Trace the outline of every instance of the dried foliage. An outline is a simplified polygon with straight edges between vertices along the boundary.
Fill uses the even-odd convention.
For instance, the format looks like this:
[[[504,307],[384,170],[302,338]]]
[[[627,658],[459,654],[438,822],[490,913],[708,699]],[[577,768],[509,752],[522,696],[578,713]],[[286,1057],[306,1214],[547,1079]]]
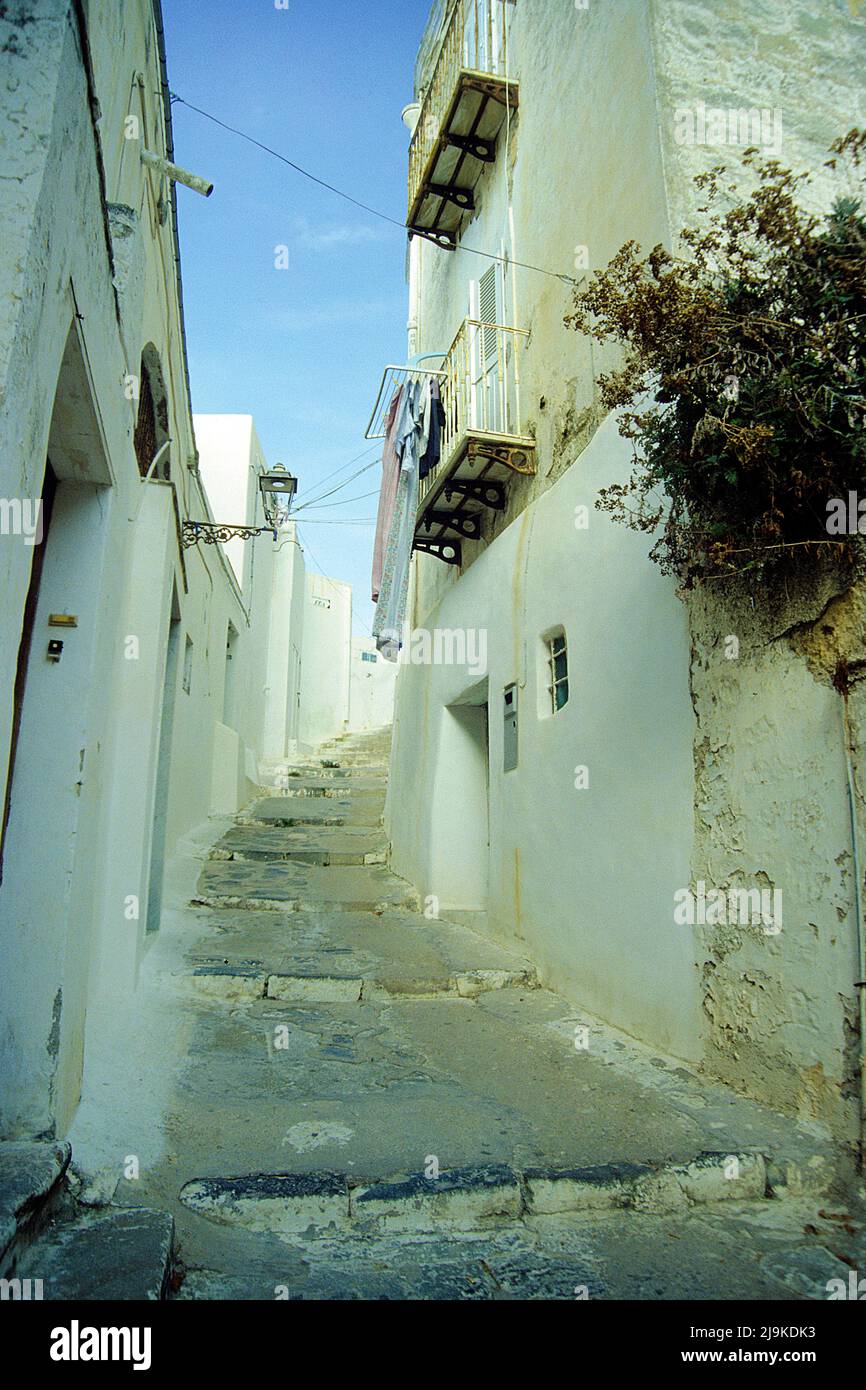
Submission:
[[[565,322],[599,341],[624,344],[624,363],[598,381],[603,406],[622,410],[620,431],[635,447],[634,469],[629,483],[604,489],[596,505],[637,530],[661,532],[650,555],[687,588],[703,580],[747,571],[778,574],[835,543],[827,532],[828,502],[863,487],[866,452],[866,219],[859,199],[839,199],[824,219],[808,215],[798,203],[798,188],[809,176],[795,174],[751,149],[741,156],[755,183],[745,202],[720,166],[694,180],[703,193],[702,226],[684,231],[685,258],[674,257],[659,244],[644,258],[636,242],[628,242],[605,269],[576,291],[574,309]],[[859,180],[866,160],[866,132],[854,130],[831,146],[830,168],[845,159]]]

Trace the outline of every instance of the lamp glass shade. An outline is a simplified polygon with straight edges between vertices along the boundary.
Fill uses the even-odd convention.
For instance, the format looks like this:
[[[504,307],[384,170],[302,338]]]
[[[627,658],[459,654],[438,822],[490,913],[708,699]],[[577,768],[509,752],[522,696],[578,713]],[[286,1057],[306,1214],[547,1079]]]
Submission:
[[[287,502],[290,506],[297,489],[297,479],[283,467],[277,466],[271,471],[261,474],[259,478],[259,485],[266,512],[282,502]]]

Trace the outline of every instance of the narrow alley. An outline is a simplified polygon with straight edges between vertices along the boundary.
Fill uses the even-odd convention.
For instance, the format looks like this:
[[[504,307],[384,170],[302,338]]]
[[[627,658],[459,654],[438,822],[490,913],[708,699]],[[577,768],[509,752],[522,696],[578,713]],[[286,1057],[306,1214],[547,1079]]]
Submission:
[[[858,1243],[820,1212],[833,1181],[832,1151],[814,1133],[656,1056],[541,988],[531,965],[458,923],[425,917],[411,887],[388,872],[382,822],[391,731],[340,739],[280,775],[281,787],[253,800],[213,842],[192,847],[162,934],[149,959],[140,1028],[162,1044],[144,1076],[134,1065],[127,1082],[137,1101],[122,1116],[85,1104],[71,1136],[77,1157],[97,1175],[73,1219],[62,1209],[20,1266],[21,1277],[38,1269],[50,1298],[85,1297],[108,1284],[113,1296],[190,1299],[685,1298],[818,1296],[829,1278],[844,1276]],[[123,1265],[102,1223],[123,1234]],[[137,1038],[129,1039],[129,1061],[143,1054]],[[116,1176],[137,1155],[133,1178]]]
[[[825,1363],[844,1346],[834,1302],[866,1300],[866,124],[866,0],[338,0],[326,5],[250,0],[192,0],[11,0],[0,4],[0,1159],[0,1304],[44,1304],[33,1362],[117,1361],[204,1377],[238,1328],[261,1373],[283,1373],[283,1345],[314,1303],[595,1303],[591,1334],[609,1372],[706,1360]]]

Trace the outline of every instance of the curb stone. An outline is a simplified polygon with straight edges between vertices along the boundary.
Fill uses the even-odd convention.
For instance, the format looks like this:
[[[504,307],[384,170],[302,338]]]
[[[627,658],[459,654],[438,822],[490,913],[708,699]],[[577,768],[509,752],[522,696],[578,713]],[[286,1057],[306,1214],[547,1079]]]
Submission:
[[[682,1211],[693,1205],[709,1205],[725,1200],[752,1200],[768,1197],[765,1157],[756,1152],[723,1153],[703,1152],[686,1164],[659,1166],[627,1163],[567,1168],[530,1168],[521,1172],[503,1164],[471,1166],[447,1171],[432,1179],[419,1172],[392,1180],[365,1182],[352,1175],[333,1173],[256,1174],[238,1178],[194,1180],[181,1189],[181,1200],[193,1209],[224,1223],[235,1221],[254,1230],[306,1231],[309,1227],[339,1225],[346,1228],[376,1225],[399,1231],[432,1231],[445,1227],[453,1229],[541,1215],[627,1209],[646,1214]]]

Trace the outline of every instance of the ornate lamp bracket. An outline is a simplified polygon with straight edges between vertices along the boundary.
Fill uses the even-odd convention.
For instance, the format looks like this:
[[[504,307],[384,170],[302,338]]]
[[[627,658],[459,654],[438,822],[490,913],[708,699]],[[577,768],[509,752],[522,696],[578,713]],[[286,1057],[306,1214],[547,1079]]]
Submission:
[[[258,527],[246,525],[220,524],[185,520],[182,525],[183,548],[186,549],[201,542],[211,545],[219,543],[225,543],[234,538],[243,539],[251,539],[258,535],[270,533],[276,542],[278,535],[277,527]]]

